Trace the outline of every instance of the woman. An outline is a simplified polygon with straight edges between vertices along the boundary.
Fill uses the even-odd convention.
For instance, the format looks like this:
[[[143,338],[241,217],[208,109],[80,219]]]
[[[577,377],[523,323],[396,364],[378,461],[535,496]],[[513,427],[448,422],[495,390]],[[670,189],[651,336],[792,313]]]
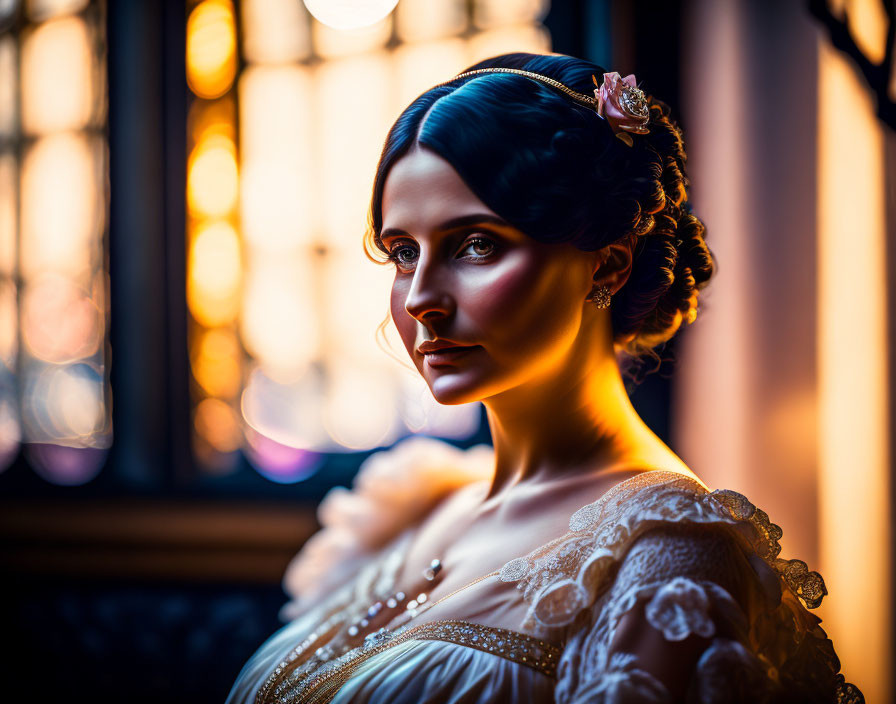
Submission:
[[[862,702],[859,690],[843,681],[834,649],[811,612],[825,592],[821,577],[800,561],[778,559],[780,529],[741,494],[710,490],[638,417],[627,396],[619,361],[641,359],[696,316],[698,295],[715,270],[702,223],[688,211],[683,141],[664,104],[641,93],[633,80],[570,56],[510,54],[489,59],[424,93],[401,114],[388,136],[375,177],[368,247],[395,266],[390,312],[409,355],[439,403],[484,402],[495,450],[451,451],[419,438],[373,458],[360,472],[353,491],[335,490],[320,507],[324,529],[310,540],[291,567],[286,582],[299,598],[290,605],[291,622],[268,641],[246,665],[231,693],[231,702],[662,702]]]

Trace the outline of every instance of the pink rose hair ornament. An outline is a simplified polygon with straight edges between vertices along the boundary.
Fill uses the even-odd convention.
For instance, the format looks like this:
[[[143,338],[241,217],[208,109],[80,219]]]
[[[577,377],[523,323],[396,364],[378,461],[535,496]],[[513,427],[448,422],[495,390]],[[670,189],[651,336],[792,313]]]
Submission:
[[[646,97],[643,91],[637,87],[635,76],[631,74],[623,78],[618,72],[603,73],[603,81],[600,85],[593,74],[592,79],[596,87],[594,91],[597,113],[609,122],[616,136],[629,146],[634,145],[629,133],[648,134],[649,109]]]

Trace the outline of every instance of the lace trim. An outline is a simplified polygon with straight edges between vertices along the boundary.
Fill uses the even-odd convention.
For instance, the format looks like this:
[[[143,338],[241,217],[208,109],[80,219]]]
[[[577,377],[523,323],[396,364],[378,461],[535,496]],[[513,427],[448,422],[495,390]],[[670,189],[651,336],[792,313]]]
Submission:
[[[427,640],[448,642],[490,653],[515,663],[529,667],[551,678],[556,678],[556,669],[562,650],[559,646],[536,637],[510,630],[457,620],[442,620],[378,633],[376,637],[334,659],[334,652],[325,646],[317,650],[312,658],[302,662],[302,655],[315,641],[304,643],[290,653],[289,657],[275,669],[256,696],[255,704],[292,704],[316,702],[328,702],[364,661],[392,647],[411,640]],[[299,664],[291,667],[298,660]]]
[[[578,612],[592,603],[633,540],[651,528],[665,524],[726,524],[746,539],[792,591],[811,609],[818,607],[827,591],[820,573],[808,570],[805,561],[778,559],[782,530],[744,496],[731,490],[710,490],[685,475],[667,471],[651,471],[621,482],[596,501],[581,508],[571,516],[568,533],[522,557],[507,561],[498,574],[503,582],[516,582],[530,606],[525,625],[551,628],[570,624]]]
[[[804,561],[797,559],[787,559],[777,558],[781,551],[780,540],[784,531],[776,524],[772,523],[766,513],[754,505],[744,496],[731,490],[717,490],[709,494],[727,508],[731,516],[738,520],[747,520],[762,538],[758,544],[760,556],[768,562],[783,579],[789,588],[803,601],[807,608],[814,609],[820,605],[824,596],[828,594],[823,578],[817,571],[810,571]]]

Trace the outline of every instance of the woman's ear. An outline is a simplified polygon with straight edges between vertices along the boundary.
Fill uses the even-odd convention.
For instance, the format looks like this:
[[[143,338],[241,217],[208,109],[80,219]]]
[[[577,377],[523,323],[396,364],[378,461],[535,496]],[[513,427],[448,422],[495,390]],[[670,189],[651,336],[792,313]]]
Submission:
[[[609,287],[611,295],[615,294],[626,282],[631,273],[635,236],[628,236],[608,245],[599,252],[600,256],[597,260],[592,277],[595,287],[603,285]]]

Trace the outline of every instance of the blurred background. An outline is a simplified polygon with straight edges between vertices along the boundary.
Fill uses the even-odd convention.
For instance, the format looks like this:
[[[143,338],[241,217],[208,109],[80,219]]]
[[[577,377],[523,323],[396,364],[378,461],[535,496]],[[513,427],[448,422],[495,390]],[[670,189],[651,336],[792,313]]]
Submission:
[[[896,178],[893,2],[876,0],[404,0],[334,3],[293,0],[192,1],[0,0],[0,560],[6,679],[33,700],[221,702],[244,661],[278,625],[283,569],[316,526],[315,505],[332,486],[348,486],[364,459],[414,433],[466,447],[489,440],[481,407],[435,405],[388,327],[379,343],[375,332],[387,314],[389,270],[367,262],[360,247],[376,160],[390,124],[417,94],[481,59],[509,51],[570,53],[637,77],[643,89],[668,103],[686,133],[694,210],[705,221],[718,268],[697,321],[659,351],[663,362],[630,393],[643,418],[709,485],[743,491],[784,528],[783,556],[801,558],[824,575],[830,594],[818,611],[851,680],[874,702],[892,701],[893,336]]]

